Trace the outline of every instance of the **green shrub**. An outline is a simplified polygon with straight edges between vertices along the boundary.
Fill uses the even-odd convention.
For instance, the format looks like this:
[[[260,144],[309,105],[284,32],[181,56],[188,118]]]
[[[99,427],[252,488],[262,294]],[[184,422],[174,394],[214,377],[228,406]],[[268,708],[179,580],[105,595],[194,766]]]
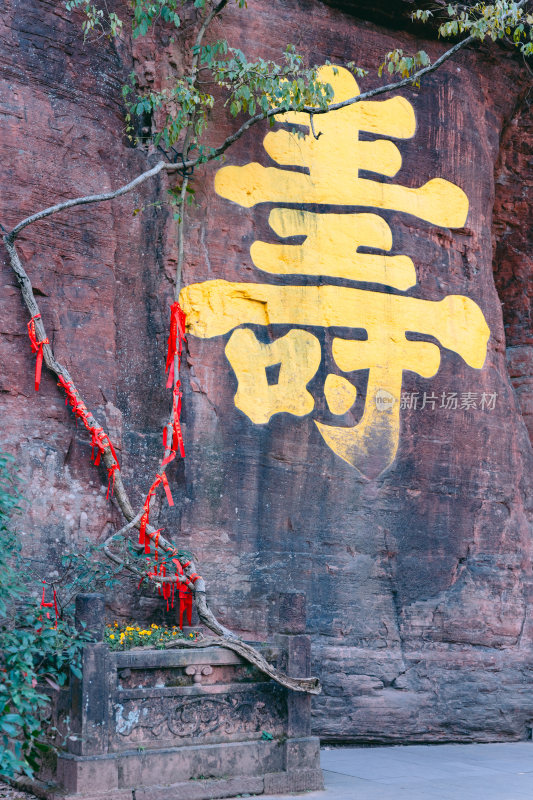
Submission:
[[[56,691],[67,682],[70,668],[75,675],[80,675],[80,656],[83,642],[87,637],[77,632],[68,621],[59,620],[55,629],[55,613],[48,620],[31,592],[35,587],[35,582],[21,553],[21,545],[12,519],[18,509],[18,494],[10,456],[0,452],[0,726],[0,774],[10,776],[22,772],[31,776],[38,767],[40,758],[51,749],[51,737],[56,731],[51,730],[50,715],[51,707],[50,692]]]

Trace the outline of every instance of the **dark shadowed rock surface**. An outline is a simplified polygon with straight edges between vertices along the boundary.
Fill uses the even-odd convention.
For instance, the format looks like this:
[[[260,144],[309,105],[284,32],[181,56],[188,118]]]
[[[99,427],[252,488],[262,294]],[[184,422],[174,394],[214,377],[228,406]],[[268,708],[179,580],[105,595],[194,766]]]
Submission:
[[[531,117],[524,69],[509,51],[493,48],[462,53],[417,89],[400,92],[413,105],[417,126],[413,138],[398,141],[404,164],[394,181],[415,188],[438,176],[463,188],[470,208],[463,228],[442,228],[396,210],[378,212],[393,230],[393,253],[411,257],[418,282],[405,294],[434,302],[452,294],[468,297],[480,307],[491,333],[483,369],[472,369],[457,353],[441,347],[441,367],[432,379],[404,371],[402,393],[418,396],[417,407],[401,409],[399,447],[392,467],[370,481],[329,449],[313,421],[335,422],[324,400],[324,380],[332,368],[331,339],[350,332],[312,327],[325,355],[309,388],[317,406],[311,415],[276,414],[268,424],[255,424],[233,404],[237,383],[224,352],[229,336],[189,337],[183,417],[187,459],[167,471],[177,507],[171,513],[161,500],[152,515],[181,545],[195,549],[214,609],[226,623],[249,637],[266,638],[277,626],[277,594],[289,588],[306,591],[314,664],[325,688],[314,702],[315,730],[326,738],[383,741],[520,739],[533,716],[531,586],[531,449],[525,422],[531,425],[533,368],[530,307],[531,255]],[[152,205],[165,186],[154,181],[132,196],[68,213],[27,228],[18,245],[33,281],[50,338],[96,416],[108,426],[135,502],[142,503],[159,458],[160,433],[167,409],[163,369],[176,246],[171,214]],[[134,64],[148,82],[156,59],[177,60],[170,48],[144,43],[133,55],[124,47],[85,45],[58,2],[7,0],[0,18],[0,220],[7,229],[33,211],[65,198],[118,186],[147,167],[146,155],[124,145],[120,87]],[[23,483],[24,513],[19,522],[30,554],[47,574],[67,546],[105,538],[120,519],[106,499],[105,474],[90,464],[90,447],[68,412],[53,379],[45,373],[38,395],[33,388],[33,360],[26,331],[27,317],[5,257],[2,262],[0,396],[3,446],[15,454]],[[312,0],[251,1],[245,13],[231,7],[214,32],[252,54],[276,58],[290,40],[315,63],[352,61],[372,70],[391,48],[425,49],[435,58],[446,46],[399,31],[387,15],[382,26]],[[184,284],[215,280],[313,285],[317,279],[273,276],[255,269],[249,250],[255,240],[277,241],[267,222],[273,203],[244,208],[214,193],[216,164],[194,177],[199,207],[191,212]],[[158,598],[128,586],[111,601],[110,614],[153,620],[162,614]],[[264,129],[257,128],[229,151],[225,165],[274,164],[263,148]],[[354,426],[363,415],[367,372],[350,375],[358,390],[357,402],[341,423]],[[287,333],[292,325],[253,329],[265,343]],[[235,123],[228,117],[217,118],[213,141],[221,141]],[[457,394],[458,407],[440,407],[442,394]],[[464,393],[474,394],[476,406],[460,408]],[[375,85],[375,75],[360,81],[362,89]],[[362,288],[381,293],[382,284],[366,284]],[[481,397],[497,395],[491,409]]]

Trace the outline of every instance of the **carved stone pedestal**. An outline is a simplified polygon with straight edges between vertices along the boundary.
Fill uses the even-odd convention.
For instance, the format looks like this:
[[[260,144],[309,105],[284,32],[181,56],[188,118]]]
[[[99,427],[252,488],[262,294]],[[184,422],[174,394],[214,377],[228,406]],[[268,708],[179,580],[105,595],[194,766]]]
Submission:
[[[283,689],[232,652],[217,646],[194,650],[136,650],[112,653],[102,641],[85,646],[81,680],[72,678],[69,697],[62,697],[61,706],[70,708],[66,744],[49,776],[43,792],[49,800],[200,800],[229,797],[239,794],[284,793],[323,788],[318,739],[310,736],[310,697]],[[309,675],[310,641],[298,625],[291,625],[289,618],[268,655],[292,675]],[[293,605],[296,599],[290,595],[285,602]]]

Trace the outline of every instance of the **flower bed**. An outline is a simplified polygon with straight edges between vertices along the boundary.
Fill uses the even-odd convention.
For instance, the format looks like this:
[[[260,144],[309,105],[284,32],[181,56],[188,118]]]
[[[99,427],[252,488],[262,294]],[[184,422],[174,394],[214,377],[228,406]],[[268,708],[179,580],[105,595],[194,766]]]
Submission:
[[[178,626],[169,627],[152,624],[148,627],[142,627],[138,625],[126,624],[120,624],[116,621],[107,625],[104,632],[104,640],[111,651],[122,651],[131,649],[135,647],[147,647],[153,649],[164,649],[166,644],[177,639],[197,639],[199,635],[196,631],[184,634]]]

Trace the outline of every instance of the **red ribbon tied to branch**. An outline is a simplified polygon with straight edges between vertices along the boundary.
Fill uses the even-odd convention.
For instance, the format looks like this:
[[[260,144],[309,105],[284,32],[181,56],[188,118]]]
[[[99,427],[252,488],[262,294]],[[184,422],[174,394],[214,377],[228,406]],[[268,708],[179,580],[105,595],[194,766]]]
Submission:
[[[149,490],[143,506],[144,510],[140,520],[139,539],[139,544],[144,546],[146,555],[150,553],[150,542],[151,534],[147,534],[146,529],[149,522],[150,504],[152,498],[155,494],[157,487],[162,483],[166,494],[167,500],[170,506],[175,505],[173,500],[165,471],[161,475],[157,474],[153,483]]]
[[[183,437],[180,421],[182,398],[181,385],[178,379],[173,391],[173,404],[172,427],[172,439],[170,451],[163,461],[161,466],[165,466],[169,463],[174,460],[177,450],[179,450],[181,457],[185,458],[185,453]],[[168,444],[168,439],[167,426],[163,430],[163,445],[165,450],[167,450]]]
[[[181,564],[178,559],[173,559],[176,566],[176,584],[178,589],[179,607],[179,626],[182,631],[183,628],[184,616],[186,616],[186,620],[190,626],[192,623],[192,593],[187,584],[180,580],[179,576],[184,575],[184,571]]]
[[[165,370],[168,374],[166,388],[172,388],[175,378],[174,371],[174,357],[178,356],[178,370],[181,365],[181,357],[184,343],[186,342],[185,331],[186,316],[178,302],[174,302],[171,306],[170,328],[167,349],[167,356]]]
[[[109,498],[109,493],[113,491],[116,470],[120,470],[118,459],[112,443],[107,434],[104,432],[102,427],[91,425],[88,420],[89,413],[87,408],[83,402],[78,399],[73,386],[71,382],[66,380],[62,375],[59,375],[59,382],[66,394],[65,403],[70,402],[74,415],[82,421],[85,427],[91,435],[91,459],[97,467],[100,463],[101,457],[107,447],[109,447],[113,456],[115,463],[108,468],[108,486],[106,498]],[[95,457],[95,447],[97,452]]]
[[[31,345],[32,353],[36,353],[37,355],[35,367],[35,390],[39,391],[41,377],[43,357],[43,344],[49,344],[48,336],[39,342],[36,337],[35,319],[41,318],[40,312],[31,318],[27,326]]]
[[[158,591],[161,596],[161,593],[166,601],[167,611],[169,611],[169,598],[171,601],[171,607],[174,608],[174,600],[175,586],[173,582],[169,581],[164,582],[159,584]],[[153,571],[148,572],[148,576],[153,579],[164,578],[166,577],[166,566],[164,561],[159,567],[156,565]]]
[[[162,461],[163,468],[173,461],[178,450],[182,458],[186,457],[180,420],[182,399],[181,384],[179,376],[183,346],[186,341],[185,330],[186,316],[177,301],[171,305],[170,328],[168,340],[166,365],[165,370],[168,374],[166,388],[173,388],[172,411],[172,422],[163,429],[163,442],[164,450],[169,452]],[[174,362],[176,355],[178,359],[178,375],[175,375]],[[169,429],[172,437],[171,442],[168,441]]]
[[[53,587],[53,602],[45,602],[45,597],[46,581],[43,581],[42,597],[40,607],[43,608],[53,608],[55,613],[55,623],[54,628],[57,628],[59,613],[57,604],[56,591]],[[50,612],[46,611],[46,617],[50,620]]]
[[[192,612],[193,594],[190,583],[194,584],[200,577],[198,574],[194,573],[187,577],[184,570],[190,564],[189,560],[182,565],[178,559],[172,559],[176,567],[176,582],[178,589],[178,595],[180,608],[179,611],[179,627],[183,630],[183,619],[185,614],[189,627],[192,623]],[[185,580],[180,580],[180,577],[187,579]]]

